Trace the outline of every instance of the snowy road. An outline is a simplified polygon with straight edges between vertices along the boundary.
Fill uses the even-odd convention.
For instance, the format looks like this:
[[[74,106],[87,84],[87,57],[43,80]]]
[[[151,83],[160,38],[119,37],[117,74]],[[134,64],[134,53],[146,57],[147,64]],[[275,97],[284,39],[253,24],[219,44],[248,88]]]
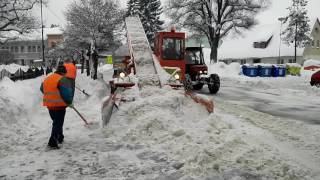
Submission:
[[[234,104],[247,106],[257,111],[266,113],[275,116],[303,121],[312,124],[320,124],[320,110],[319,112],[320,102],[319,97],[315,93],[306,94],[304,90],[309,89],[315,91],[317,90],[310,86],[301,80],[297,82],[297,85],[300,81],[301,85],[295,86],[291,86],[290,84],[281,86],[278,85],[284,81],[284,79],[263,79],[263,81],[270,81],[270,86],[267,87],[259,82],[251,84],[235,82],[235,81],[229,78],[224,78],[222,84],[222,85],[218,94],[213,96],[216,101],[226,101]],[[206,88],[200,92],[206,94]],[[279,83],[274,82],[279,81]]]

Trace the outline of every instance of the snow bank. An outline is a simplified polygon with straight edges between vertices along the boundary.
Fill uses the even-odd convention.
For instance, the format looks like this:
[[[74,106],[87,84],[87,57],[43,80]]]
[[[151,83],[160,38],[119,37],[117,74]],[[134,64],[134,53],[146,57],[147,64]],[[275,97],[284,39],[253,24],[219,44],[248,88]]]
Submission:
[[[7,154],[8,152],[17,150],[22,145],[25,143],[25,139],[28,135],[32,127],[32,123],[33,119],[30,118],[30,115],[34,113],[37,109],[41,108],[41,103],[42,97],[40,91],[41,77],[37,78],[32,81],[22,81],[12,82],[9,78],[5,77],[0,83],[0,136],[4,138],[0,142],[0,150],[2,155]]]
[[[217,62],[219,63],[211,64],[208,67],[208,74],[217,74],[222,77],[235,77],[240,75],[241,71],[240,64],[235,62],[228,65],[223,62]]]
[[[306,60],[303,65],[304,67],[316,65],[314,66],[320,66],[320,60],[316,60],[311,59],[307,60]]]

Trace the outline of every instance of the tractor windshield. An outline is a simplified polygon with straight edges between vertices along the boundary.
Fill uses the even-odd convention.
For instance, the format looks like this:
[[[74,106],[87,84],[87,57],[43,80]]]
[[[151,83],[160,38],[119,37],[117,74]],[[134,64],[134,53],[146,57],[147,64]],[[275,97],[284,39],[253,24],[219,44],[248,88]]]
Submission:
[[[186,54],[186,64],[199,64],[203,63],[201,61],[201,52],[199,51],[187,51]]]
[[[164,38],[163,41],[162,49],[163,53],[162,58],[165,60],[183,60],[184,58],[183,54],[184,50],[184,43],[183,39],[175,38]]]

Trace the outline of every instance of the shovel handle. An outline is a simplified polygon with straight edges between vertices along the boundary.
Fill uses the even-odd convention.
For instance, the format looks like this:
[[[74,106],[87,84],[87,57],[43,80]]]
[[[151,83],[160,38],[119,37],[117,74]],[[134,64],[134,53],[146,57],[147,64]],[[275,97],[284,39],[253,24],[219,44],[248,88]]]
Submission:
[[[75,110],[75,111],[81,118],[85,123],[87,125],[89,125],[87,121],[80,113],[74,106],[71,106],[71,108]]]

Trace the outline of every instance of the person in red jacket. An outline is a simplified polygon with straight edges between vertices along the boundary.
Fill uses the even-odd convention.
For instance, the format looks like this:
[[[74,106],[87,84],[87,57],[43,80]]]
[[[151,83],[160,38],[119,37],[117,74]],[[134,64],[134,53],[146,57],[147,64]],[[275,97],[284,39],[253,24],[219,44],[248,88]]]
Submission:
[[[75,65],[75,61],[73,61],[69,58],[68,58],[64,61],[64,65],[67,71],[66,75],[64,76],[70,81],[72,88],[73,92],[72,92],[74,97],[75,87],[75,81],[77,74],[77,69]]]
[[[64,119],[67,107],[72,104],[73,94],[72,96],[72,91],[69,80],[64,76],[67,72],[65,67],[63,65],[59,65],[57,69],[54,73],[47,76],[41,85],[40,89],[43,94],[43,106],[46,106],[48,108],[50,116],[53,122],[52,127],[51,135],[48,144],[49,148],[59,149],[58,143],[62,143],[64,139],[63,129]]]

